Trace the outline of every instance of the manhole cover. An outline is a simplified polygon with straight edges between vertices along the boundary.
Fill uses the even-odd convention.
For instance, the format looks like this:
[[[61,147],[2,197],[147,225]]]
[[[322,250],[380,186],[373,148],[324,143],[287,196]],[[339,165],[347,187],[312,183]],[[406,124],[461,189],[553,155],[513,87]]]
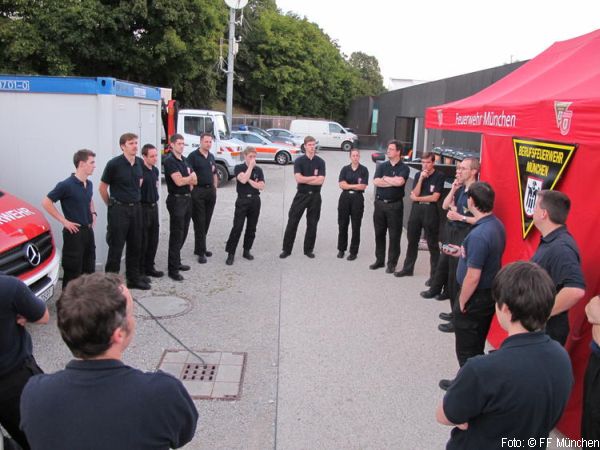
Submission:
[[[170,318],[183,315],[189,312],[192,307],[191,303],[187,300],[179,297],[171,296],[147,296],[149,297],[138,298],[137,300],[144,308],[143,308],[138,305],[135,312],[135,316],[139,318],[147,319],[151,318],[149,312],[157,318]],[[145,307],[148,311],[144,309]]]
[[[197,351],[196,353],[203,359],[204,363],[188,351],[180,350],[165,350],[159,364],[158,369],[171,374],[182,381],[184,386],[193,399],[205,399],[236,400],[240,399],[242,391],[242,385],[246,361],[246,352]]]

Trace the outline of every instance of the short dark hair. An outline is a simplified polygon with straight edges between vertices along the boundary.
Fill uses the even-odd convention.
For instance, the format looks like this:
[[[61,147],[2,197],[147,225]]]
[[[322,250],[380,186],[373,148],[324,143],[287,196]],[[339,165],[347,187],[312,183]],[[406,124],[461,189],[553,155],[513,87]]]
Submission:
[[[122,292],[123,280],[116,274],[99,272],[92,274],[85,274],[69,282],[56,303],[58,327],[63,340],[75,357],[84,359],[99,356],[108,350],[111,345],[111,336],[118,327],[127,327],[126,298]]]
[[[421,159],[425,159],[425,160],[429,159],[430,161],[435,162],[435,154],[432,152],[426,151],[421,155]]]
[[[397,151],[401,151],[402,148],[400,142],[396,140],[390,140],[387,145],[387,146],[392,145],[394,145]]]
[[[566,222],[570,209],[571,203],[569,197],[565,194],[558,191],[542,190],[537,192],[537,196],[540,198],[539,203],[540,208],[546,210],[551,221],[555,224],[564,225]]]
[[[127,142],[134,139],[137,139],[138,137],[136,134],[132,133],[125,133],[120,137],[119,141],[119,145],[122,146]]]
[[[494,191],[489,183],[485,182],[474,182],[469,188],[467,192],[468,197],[472,198],[475,206],[480,212],[485,213],[491,212],[493,209],[495,197]]]
[[[304,139],[304,144],[306,144],[310,142],[316,142],[316,140],[313,136],[307,135]]]
[[[518,261],[507,265],[499,271],[494,279],[492,287],[492,296],[499,309],[506,303],[512,314],[511,322],[520,322],[529,332],[543,329],[553,309],[556,292],[554,283],[546,271],[535,263],[527,261]]]
[[[93,151],[86,149],[81,149],[77,151],[76,151],[73,156],[73,162],[76,169],[79,167],[79,163],[82,162],[87,162],[87,160],[91,157],[95,157],[96,155]]]
[[[204,132],[200,135],[200,141],[205,137],[211,137],[211,139],[214,139],[214,137],[212,133]]]
[[[157,149],[156,148],[153,144],[146,144],[142,147],[141,152],[141,153],[143,156],[147,156],[149,152],[149,150],[153,149]]]
[[[170,138],[170,143],[173,144],[178,140],[184,140],[184,138],[181,134],[175,133],[177,134],[173,134]]]
[[[360,155],[360,149],[356,147],[352,147],[349,153],[350,156],[353,152],[358,152]]]

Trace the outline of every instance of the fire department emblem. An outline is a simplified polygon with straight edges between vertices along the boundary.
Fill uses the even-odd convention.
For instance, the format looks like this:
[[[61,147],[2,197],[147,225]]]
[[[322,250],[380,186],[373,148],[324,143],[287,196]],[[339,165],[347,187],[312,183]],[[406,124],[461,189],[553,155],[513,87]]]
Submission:
[[[564,136],[568,134],[570,130],[570,127],[573,115],[573,111],[568,109],[573,102],[567,102],[555,101],[554,104],[557,126],[562,136]]]
[[[533,214],[536,202],[537,192],[541,190],[543,185],[543,180],[536,178],[528,177],[524,195],[523,203],[526,216],[531,217],[533,216]]]

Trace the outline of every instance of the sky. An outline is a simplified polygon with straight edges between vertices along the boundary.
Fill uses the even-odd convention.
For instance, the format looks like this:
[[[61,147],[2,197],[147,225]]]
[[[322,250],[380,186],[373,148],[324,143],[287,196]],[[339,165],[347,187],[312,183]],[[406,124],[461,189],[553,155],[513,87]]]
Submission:
[[[339,45],[343,53],[349,56],[355,50],[377,57],[385,85],[389,85],[389,77],[431,81],[532,58],[556,42],[576,37],[600,28],[600,3],[596,0],[496,0],[415,0],[411,2],[404,0],[275,0],[282,13],[290,11],[315,23]]]

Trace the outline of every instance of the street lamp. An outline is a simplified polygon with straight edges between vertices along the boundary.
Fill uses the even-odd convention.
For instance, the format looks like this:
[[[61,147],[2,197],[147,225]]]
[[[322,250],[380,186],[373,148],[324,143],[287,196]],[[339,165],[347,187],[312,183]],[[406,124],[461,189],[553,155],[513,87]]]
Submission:
[[[259,121],[259,128],[262,128],[262,110],[264,94],[260,94],[260,104]]]

